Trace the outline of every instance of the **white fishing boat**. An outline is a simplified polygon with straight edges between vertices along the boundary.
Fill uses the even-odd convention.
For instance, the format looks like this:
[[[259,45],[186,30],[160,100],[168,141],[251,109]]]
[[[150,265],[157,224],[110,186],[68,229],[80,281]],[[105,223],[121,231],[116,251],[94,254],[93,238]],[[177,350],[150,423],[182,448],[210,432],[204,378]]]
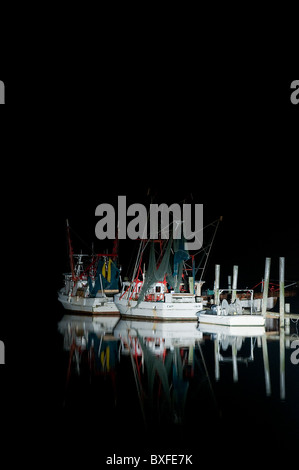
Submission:
[[[181,321],[197,321],[197,312],[203,309],[204,303],[201,294],[201,288],[205,281],[202,280],[208,258],[219,223],[222,219],[220,218],[207,226],[212,233],[208,244],[197,253],[201,255],[200,263],[195,268],[195,255],[190,255],[186,249],[184,238],[164,240],[141,240],[140,247],[135,266],[132,281],[123,283],[122,291],[114,297],[115,303],[122,315],[128,317],[152,320]],[[142,266],[144,251],[150,244],[150,252],[147,272]],[[200,279],[196,282],[195,277],[200,268],[201,272]],[[155,246],[159,247],[158,253],[155,252]],[[175,221],[179,224],[183,222]]]
[[[209,309],[198,311],[197,314],[198,320],[200,324],[217,325],[232,327],[247,327],[252,326],[252,327],[265,325],[265,318],[261,314],[257,314],[252,312],[252,310],[250,314],[244,312],[240,299],[236,299],[233,303],[229,304],[225,298],[220,305],[214,305]]]
[[[150,242],[150,253],[148,267],[146,274],[142,269],[141,264],[143,252],[147,244],[144,240],[137,260],[135,274],[132,282],[124,282],[121,293],[114,296],[115,303],[122,315],[137,318],[158,320],[193,321],[197,320],[196,313],[203,308],[203,304],[200,293],[202,283],[194,283],[193,278],[189,280],[190,285],[189,292],[182,291],[182,275],[183,261],[189,258],[189,254],[185,249],[183,240],[175,240],[169,239],[166,244],[159,240],[160,251],[158,259],[156,261],[155,246],[154,240]],[[171,250],[173,245],[173,257]],[[169,258],[173,258],[172,263]]]
[[[119,315],[119,311],[114,302],[113,297],[109,297],[105,294],[98,293],[95,297],[89,297],[89,292],[88,288],[84,282],[75,284],[75,286],[70,283],[70,287],[67,288],[68,280],[65,285],[58,293],[58,299],[66,310],[69,310],[73,312],[82,313],[90,315],[101,315],[105,314],[110,315]]]
[[[119,315],[119,311],[114,302],[113,295],[119,292],[118,284],[120,271],[116,266],[117,250],[117,240],[115,241],[112,254],[104,253],[88,255],[84,254],[73,254],[68,221],[67,228],[71,273],[64,273],[64,285],[58,292],[58,299],[65,309],[79,314],[96,315]]]
[[[261,326],[265,325],[265,319],[260,315],[246,315],[248,314],[240,315],[229,316],[219,315],[213,315],[204,312],[200,312],[197,314],[198,320],[201,324],[210,324],[226,326],[242,327],[257,326]]]
[[[124,316],[128,316],[136,318],[159,320],[189,320],[197,321],[196,313],[203,308],[203,304],[200,298],[196,295],[189,293],[181,293],[169,292],[167,285],[162,282],[156,283],[150,288],[143,300],[138,300],[142,297],[139,297],[143,282],[134,281],[133,283],[124,283],[122,292],[114,297],[115,303],[120,312]]]

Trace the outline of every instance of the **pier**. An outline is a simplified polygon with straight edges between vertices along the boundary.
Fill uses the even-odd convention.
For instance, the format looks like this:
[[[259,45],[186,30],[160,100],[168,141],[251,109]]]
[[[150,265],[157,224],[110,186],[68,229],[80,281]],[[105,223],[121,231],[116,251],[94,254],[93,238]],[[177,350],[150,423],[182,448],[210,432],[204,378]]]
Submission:
[[[299,314],[291,313],[284,313],[284,319],[286,319],[299,320]],[[275,318],[279,319],[280,318],[280,314],[279,312],[275,312],[267,311],[265,315],[266,315],[267,318]]]

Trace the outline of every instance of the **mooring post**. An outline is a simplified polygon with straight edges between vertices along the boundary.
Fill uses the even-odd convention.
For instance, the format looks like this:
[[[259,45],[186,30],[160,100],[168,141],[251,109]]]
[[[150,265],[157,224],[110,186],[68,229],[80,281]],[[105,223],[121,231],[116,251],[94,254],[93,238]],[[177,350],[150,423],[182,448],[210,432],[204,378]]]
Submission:
[[[238,278],[238,266],[234,265],[233,268],[233,276],[232,299],[231,301],[234,302],[236,299],[237,280]]]
[[[285,267],[285,258],[280,256],[279,261],[279,275],[280,295],[279,309],[280,313],[280,328],[284,328],[285,324],[285,298],[284,287]]]
[[[264,283],[263,294],[262,314],[264,318],[266,315],[267,308],[268,290],[269,286],[270,272],[271,258],[266,258],[265,263]]]
[[[215,279],[214,296],[214,301],[217,306],[219,305],[219,292],[220,274],[220,265],[215,264]]]

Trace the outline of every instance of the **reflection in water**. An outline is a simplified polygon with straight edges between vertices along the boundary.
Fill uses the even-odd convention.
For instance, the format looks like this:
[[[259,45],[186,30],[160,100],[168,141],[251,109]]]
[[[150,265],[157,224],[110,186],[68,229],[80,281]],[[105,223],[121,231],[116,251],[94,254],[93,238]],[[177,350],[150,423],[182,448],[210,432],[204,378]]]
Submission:
[[[228,328],[224,326],[213,326],[208,327],[199,325],[199,329],[214,331],[211,334],[211,338],[214,342],[215,370],[215,380],[220,381],[220,364],[225,364],[230,363],[232,366],[232,374],[234,382],[238,382],[239,375],[238,372],[238,365],[243,364],[247,367],[249,363],[254,361],[254,350],[257,344],[262,345],[266,392],[268,397],[271,393],[270,375],[269,366],[265,327],[234,327]]]
[[[135,424],[137,435],[141,429],[160,439],[167,433],[180,433],[180,440],[190,439],[190,429],[200,426],[206,429],[206,438],[215,426],[232,426],[231,421],[238,417],[239,410],[246,410],[249,419],[251,411],[262,411],[276,403],[277,389],[276,383],[279,382],[279,397],[283,403],[290,397],[289,407],[294,406],[293,387],[298,387],[298,369],[290,361],[290,339],[295,337],[298,324],[292,324],[286,332],[277,328],[277,322],[271,320],[266,327],[244,327],[198,326],[196,322],[186,323],[176,322],[126,321],[117,317],[82,317],[65,315],[59,323],[58,328],[64,339],[63,344],[65,359],[65,379],[64,404],[66,409],[76,410],[89,401],[89,412],[95,407],[101,406],[104,419],[113,419],[116,427]]]
[[[113,333],[121,339],[122,353],[130,355],[141,410],[145,426],[153,426],[157,423],[182,423],[184,419],[189,389],[203,389],[209,395],[206,389],[209,385],[206,368],[199,351],[202,333],[196,329],[196,323],[182,323],[178,322],[162,323],[139,321],[128,321],[120,320]]]
[[[164,323],[160,323],[141,321],[126,321],[113,317],[98,317],[92,318],[69,316],[65,315],[59,324],[59,330],[64,336],[64,350],[68,352],[65,399],[67,402],[70,384],[73,377],[80,378],[82,382],[87,380],[90,384],[100,375],[107,380],[101,384],[106,388],[108,377],[113,389],[114,405],[117,406],[117,396],[126,388],[126,383],[117,382],[117,371],[121,377],[121,371],[122,367],[128,375],[128,363],[132,371],[143,421],[145,427],[151,426],[158,422],[181,423],[184,419],[186,403],[189,388],[199,388],[211,387],[202,353],[198,355],[202,334],[196,327],[196,323]]]
[[[107,389],[107,380],[109,379],[115,403],[117,399],[116,382],[116,367],[119,361],[119,342],[116,337],[112,334],[114,327],[120,318],[113,316],[93,317],[85,317],[65,315],[58,325],[59,332],[63,334],[64,338],[64,350],[68,351],[69,355],[67,364],[65,396],[66,401],[71,380],[74,374],[81,379],[81,382],[88,381],[91,385],[94,380],[101,377],[106,379],[105,385]]]

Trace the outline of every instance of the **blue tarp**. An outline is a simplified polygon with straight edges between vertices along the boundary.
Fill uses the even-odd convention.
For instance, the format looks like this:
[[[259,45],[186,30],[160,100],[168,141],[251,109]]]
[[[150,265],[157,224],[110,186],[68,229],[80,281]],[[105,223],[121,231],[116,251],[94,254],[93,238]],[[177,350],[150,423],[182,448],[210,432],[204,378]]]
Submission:
[[[190,258],[189,254],[187,250],[185,250],[185,241],[184,239],[180,239],[178,240],[174,240],[174,267],[173,276],[178,276],[179,266],[181,262],[189,259]]]
[[[91,297],[96,296],[97,293],[101,288],[106,289],[118,289],[118,283],[120,271],[112,260],[110,266],[111,272],[110,277],[106,272],[105,259],[100,258],[98,263],[96,276],[94,286],[92,285],[92,281],[90,277],[88,277],[89,289]]]

